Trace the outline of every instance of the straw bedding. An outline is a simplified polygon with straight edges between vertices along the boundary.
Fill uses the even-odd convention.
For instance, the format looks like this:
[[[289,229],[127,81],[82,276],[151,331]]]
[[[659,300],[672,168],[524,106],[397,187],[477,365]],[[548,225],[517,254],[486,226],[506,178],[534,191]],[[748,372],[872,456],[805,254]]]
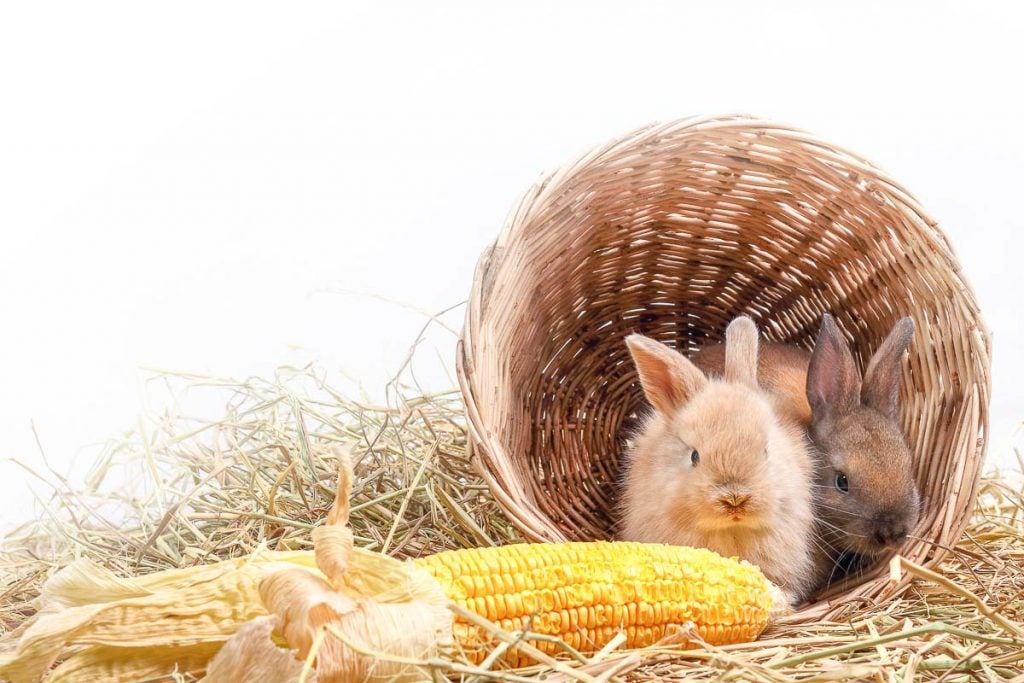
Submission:
[[[200,377],[163,377],[178,398],[168,405],[186,405],[186,396],[225,397],[224,418],[209,423],[171,412],[148,416],[134,430],[110,442],[85,486],[68,487],[45,471],[38,474],[54,482],[54,493],[39,518],[6,537],[0,557],[0,631],[7,642],[33,612],[32,600],[46,576],[78,554],[129,576],[168,567],[189,566],[247,554],[261,542],[280,549],[309,547],[309,529],[319,523],[334,494],[336,462],[321,455],[339,441],[351,445],[358,458],[352,520],[359,545],[405,558],[452,548],[516,541],[518,534],[470,465],[461,401],[457,392],[396,400],[390,408],[369,407],[344,398],[313,369],[285,369],[276,380],[234,381]],[[610,651],[592,661],[567,660],[581,681],[608,675],[633,681],[669,678],[764,680],[1003,680],[1019,676],[1024,655],[1024,529],[1021,489],[1006,478],[993,477],[983,480],[980,502],[965,535],[942,565],[938,580],[920,580],[898,598],[850,603],[837,619],[811,624],[775,626],[757,643],[725,648],[680,649],[670,643],[636,652]],[[543,665],[482,673],[464,661],[425,662],[425,677],[432,670],[457,680],[518,679],[552,672]],[[181,672],[176,680],[195,680],[201,671]]]

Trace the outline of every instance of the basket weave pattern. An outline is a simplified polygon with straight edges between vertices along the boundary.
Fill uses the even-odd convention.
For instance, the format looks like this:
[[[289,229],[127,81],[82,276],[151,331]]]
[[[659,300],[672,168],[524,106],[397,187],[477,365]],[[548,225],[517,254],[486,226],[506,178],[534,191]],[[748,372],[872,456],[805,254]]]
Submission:
[[[693,119],[646,128],[598,149],[542,179],[521,199],[494,245],[481,257],[475,276],[457,362],[476,462],[505,511],[529,538],[548,541],[606,538],[613,534],[620,457],[632,416],[645,404],[623,340],[630,332],[641,332],[685,351],[722,340],[727,322],[743,313],[756,320],[765,339],[811,346],[823,312],[832,312],[848,335],[861,368],[898,318],[910,314],[918,325],[901,380],[903,427],[915,455],[923,503],[921,520],[903,554],[917,562],[935,563],[964,530],[973,504],[984,455],[990,380],[990,341],[975,300],[946,237],[907,191],[861,158],[795,129],[745,117]],[[823,601],[796,616],[815,619],[837,609],[843,598],[875,598],[891,588],[880,568],[832,589]]]

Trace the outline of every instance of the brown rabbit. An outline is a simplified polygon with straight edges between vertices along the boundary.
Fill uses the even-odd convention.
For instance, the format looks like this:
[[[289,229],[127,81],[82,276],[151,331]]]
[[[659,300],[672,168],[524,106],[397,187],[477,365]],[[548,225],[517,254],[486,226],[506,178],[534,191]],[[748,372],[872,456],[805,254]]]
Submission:
[[[779,414],[795,417],[806,427],[813,443],[816,462],[815,491],[816,540],[819,550],[815,556],[815,588],[822,588],[866,563],[900,546],[918,522],[920,501],[912,470],[912,456],[898,422],[898,396],[901,360],[915,330],[912,318],[900,319],[870,360],[862,382],[853,357],[832,316],[825,313],[812,354],[787,345],[765,345],[760,356],[759,370],[762,387],[769,392]],[[721,345],[695,353],[694,362],[711,374],[724,372],[725,352]]]
[[[800,426],[778,420],[766,394],[757,387],[757,329],[748,317],[734,319],[727,329],[723,379],[709,379],[681,354],[656,341],[636,334],[626,338],[645,394],[654,409],[628,453],[621,511],[621,539],[705,547],[727,556],[738,556],[760,567],[767,577],[781,587],[793,605],[803,599],[813,583],[811,551],[813,516],[811,505],[811,458]]]

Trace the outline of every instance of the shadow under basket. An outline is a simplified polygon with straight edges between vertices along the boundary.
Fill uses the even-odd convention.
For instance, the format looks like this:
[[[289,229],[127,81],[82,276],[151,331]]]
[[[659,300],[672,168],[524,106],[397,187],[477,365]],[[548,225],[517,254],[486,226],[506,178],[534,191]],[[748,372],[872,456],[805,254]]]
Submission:
[[[639,331],[686,352],[721,340],[730,319],[746,313],[758,323],[764,339],[811,348],[823,313],[832,312],[847,333],[860,368],[899,318],[910,314],[918,326],[901,374],[902,426],[916,457],[916,474],[923,501],[922,519],[901,553],[916,562],[934,566],[962,534],[974,504],[985,450],[990,386],[990,340],[971,289],[944,234],[907,191],[866,160],[800,131],[744,116],[693,119],[648,127],[606,145],[544,178],[524,196],[494,244],[480,257],[456,360],[476,464],[505,511],[527,537],[540,541],[603,539],[614,536],[620,457],[635,414],[645,403],[623,338]],[[904,587],[890,584],[884,561],[858,577],[833,586],[792,618],[806,621],[836,614],[850,600],[879,600]]]

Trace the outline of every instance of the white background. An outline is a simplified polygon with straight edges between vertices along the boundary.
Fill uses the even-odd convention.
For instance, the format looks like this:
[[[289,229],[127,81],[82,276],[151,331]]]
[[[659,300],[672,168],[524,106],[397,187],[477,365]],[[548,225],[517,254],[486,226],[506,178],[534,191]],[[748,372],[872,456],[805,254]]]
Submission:
[[[140,408],[140,365],[237,375],[268,372],[280,363],[320,358],[328,369],[348,371],[374,396],[402,359],[423,318],[401,307],[335,289],[366,291],[434,312],[466,298],[476,255],[492,240],[517,197],[542,171],[646,122],[702,113],[748,112],[798,125],[871,158],[910,188],[951,235],[995,337],[992,459],[1009,462],[1011,436],[1024,412],[1021,207],[1024,115],[1021,99],[1021,17],[1015,3],[597,3],[521,3],[333,3],[5,4],[0,16],[0,511],[8,521],[31,514],[28,478],[7,459],[40,465],[31,422],[57,470],[94,458],[96,443],[133,423]],[[455,343],[448,337],[438,347],[450,359]]]

